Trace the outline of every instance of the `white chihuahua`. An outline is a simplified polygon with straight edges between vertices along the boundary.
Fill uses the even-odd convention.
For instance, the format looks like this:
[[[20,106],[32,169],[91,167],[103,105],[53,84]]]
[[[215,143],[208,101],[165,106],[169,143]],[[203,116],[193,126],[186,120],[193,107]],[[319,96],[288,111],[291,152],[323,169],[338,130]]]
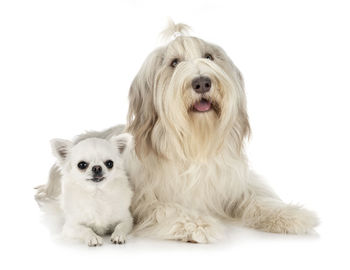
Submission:
[[[103,242],[102,235],[111,234],[111,242],[115,244],[121,244],[125,243],[127,235],[131,231],[133,224],[133,220],[129,209],[133,193],[130,186],[124,169],[122,157],[123,152],[129,143],[132,143],[132,137],[128,134],[121,134],[108,141],[103,139],[94,138],[86,139],[74,144],[70,141],[59,139],[53,139],[51,142],[53,152],[57,159],[62,173],[62,196],[60,202],[64,214],[65,222],[62,232],[63,236],[82,240],[89,246],[100,246]]]

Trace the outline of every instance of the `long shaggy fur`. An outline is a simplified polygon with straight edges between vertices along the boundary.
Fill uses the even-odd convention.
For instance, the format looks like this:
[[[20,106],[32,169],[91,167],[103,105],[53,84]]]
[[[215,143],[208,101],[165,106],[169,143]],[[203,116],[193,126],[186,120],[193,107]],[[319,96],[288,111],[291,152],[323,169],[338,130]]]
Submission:
[[[311,212],[300,207],[283,203],[249,168],[244,149],[244,140],[249,136],[250,130],[246,107],[246,99],[242,75],[223,50],[219,47],[192,36],[183,35],[177,37],[166,45],[155,50],[148,56],[131,85],[129,96],[130,103],[126,130],[134,135],[135,146],[126,155],[125,166],[134,188],[135,192],[131,209],[135,219],[137,233],[153,237],[203,243],[215,241],[222,235],[223,220],[238,220],[247,226],[268,232],[283,233],[305,233],[311,231],[318,223],[317,217]],[[198,76],[206,76],[211,79],[212,85],[210,91],[200,95],[192,90],[191,81]],[[193,105],[203,98],[210,101],[213,109],[204,113],[193,112]],[[91,133],[86,136],[110,137],[119,128],[99,133]],[[184,27],[171,25],[165,32],[169,35]],[[171,64],[174,59],[178,59],[179,63],[174,69]],[[48,184],[46,190],[51,189]]]

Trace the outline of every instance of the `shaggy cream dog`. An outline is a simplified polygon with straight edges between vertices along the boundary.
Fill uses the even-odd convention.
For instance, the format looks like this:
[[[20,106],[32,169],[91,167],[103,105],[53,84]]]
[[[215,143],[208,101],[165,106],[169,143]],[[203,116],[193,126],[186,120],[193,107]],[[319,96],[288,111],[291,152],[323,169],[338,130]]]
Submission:
[[[311,212],[299,206],[286,204],[277,197],[249,168],[244,149],[244,140],[249,134],[250,130],[246,107],[246,99],[242,75],[223,50],[219,47],[195,37],[186,35],[187,26],[182,24],[171,24],[164,33],[177,36],[166,45],[155,50],[148,56],[133,82],[129,93],[130,105],[126,130],[134,135],[135,148],[126,153],[125,166],[134,188],[135,193],[131,208],[136,224],[136,232],[147,236],[193,242],[204,243],[215,241],[221,237],[224,221],[239,221],[246,226],[268,232],[302,234],[311,231],[318,223],[317,217]],[[41,197],[54,196],[59,192],[53,183],[61,176],[53,169],[51,180],[39,190]],[[85,134],[80,138],[93,137],[109,138],[122,131],[122,125],[105,131]]]

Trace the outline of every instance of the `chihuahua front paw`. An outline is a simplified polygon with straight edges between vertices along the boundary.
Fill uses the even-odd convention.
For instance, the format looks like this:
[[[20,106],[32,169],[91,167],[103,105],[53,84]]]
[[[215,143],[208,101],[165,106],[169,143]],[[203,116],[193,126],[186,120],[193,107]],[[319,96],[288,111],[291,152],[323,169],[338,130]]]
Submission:
[[[86,238],[85,241],[88,246],[91,247],[101,246],[103,243],[103,238],[95,234],[96,235],[91,235]]]
[[[126,236],[118,233],[113,233],[111,237],[111,242],[114,244],[125,244],[126,240]]]

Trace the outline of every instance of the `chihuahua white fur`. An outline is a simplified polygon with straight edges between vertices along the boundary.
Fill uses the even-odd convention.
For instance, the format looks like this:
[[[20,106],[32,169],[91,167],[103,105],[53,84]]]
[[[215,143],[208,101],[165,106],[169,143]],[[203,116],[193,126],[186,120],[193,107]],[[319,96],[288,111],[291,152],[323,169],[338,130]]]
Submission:
[[[131,209],[136,222],[135,232],[150,237],[200,243],[214,242],[223,236],[224,221],[238,221],[246,226],[267,232],[278,233],[303,234],[311,231],[318,223],[318,219],[314,213],[299,206],[285,203],[250,170],[244,149],[245,139],[249,136],[250,130],[246,107],[246,98],[242,74],[221,48],[196,37],[177,34],[176,38],[169,41],[166,45],[156,49],[148,56],[135,78],[130,88],[128,121],[125,130],[134,136],[135,148],[125,153],[125,166],[135,192]],[[82,138],[93,137],[108,138],[121,132],[123,126],[118,126],[102,132],[85,133]],[[42,186],[38,193],[43,197],[51,197],[57,179],[51,179],[46,186]],[[165,34],[186,32],[188,26],[171,24]],[[207,79],[196,84],[198,77]]]
[[[122,153],[126,147],[127,143],[132,141],[130,134],[123,134],[114,137],[109,141],[97,138],[91,138],[83,140],[74,145],[70,141],[58,139],[52,140],[51,143],[53,152],[57,159],[61,172],[62,193],[60,197],[61,208],[63,211],[65,221],[62,232],[64,237],[72,238],[81,240],[90,246],[100,246],[103,242],[102,235],[111,234],[111,242],[115,244],[121,244],[125,243],[128,233],[132,230],[133,220],[129,210],[133,193],[124,169],[122,157]],[[78,164],[83,167],[79,168]]]

